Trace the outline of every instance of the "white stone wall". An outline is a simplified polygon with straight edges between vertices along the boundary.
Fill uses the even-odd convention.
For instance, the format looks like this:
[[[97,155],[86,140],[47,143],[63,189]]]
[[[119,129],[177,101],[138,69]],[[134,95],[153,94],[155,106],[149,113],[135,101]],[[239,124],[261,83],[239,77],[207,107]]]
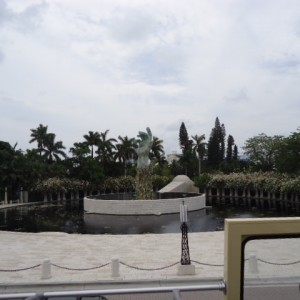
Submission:
[[[172,213],[179,213],[180,205],[183,200],[188,207],[188,211],[193,211],[202,209],[206,207],[206,198],[204,194],[198,196],[187,198],[166,199],[152,200],[105,200],[84,198],[84,211],[90,213],[108,214],[117,215],[158,215]]]

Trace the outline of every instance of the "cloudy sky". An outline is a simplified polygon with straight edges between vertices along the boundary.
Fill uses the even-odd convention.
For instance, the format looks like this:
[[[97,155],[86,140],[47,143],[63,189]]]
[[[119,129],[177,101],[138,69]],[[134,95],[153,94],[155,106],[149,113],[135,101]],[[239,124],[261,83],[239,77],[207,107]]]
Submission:
[[[62,140],[67,148],[83,140],[83,135],[90,131],[103,132],[109,128],[109,137],[125,136],[136,137],[139,132],[149,126],[154,134],[164,141],[166,153],[178,150],[178,136],[181,122],[185,122],[189,135],[205,134],[208,139],[217,116],[225,125],[227,133],[233,135],[239,148],[243,146],[246,139],[263,132],[269,135],[288,135],[300,126],[300,0],[290,0],[126,0],[0,0],[0,139],[25,150],[36,146],[28,143],[30,139],[30,129],[37,128],[39,124],[48,125],[48,131],[56,134],[58,140]]]

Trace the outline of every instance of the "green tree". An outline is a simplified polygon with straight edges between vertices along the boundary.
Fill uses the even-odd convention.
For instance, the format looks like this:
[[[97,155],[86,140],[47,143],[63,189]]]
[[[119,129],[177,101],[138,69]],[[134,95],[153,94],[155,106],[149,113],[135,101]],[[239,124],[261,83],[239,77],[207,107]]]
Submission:
[[[137,146],[136,142],[134,138],[128,138],[128,136],[123,137],[119,136],[118,138],[120,142],[116,144],[116,148],[115,159],[119,160],[120,162],[124,164],[124,171],[125,177],[127,174],[127,166],[129,162],[135,160],[136,158],[136,150]]]
[[[75,142],[71,148],[70,147],[70,152],[72,156],[68,161],[68,168],[71,176],[80,179],[84,179],[81,175],[82,171],[85,166],[87,162],[87,158],[91,158],[92,160],[94,159],[90,156],[91,151],[87,143],[85,142]],[[98,164],[98,161],[94,163]]]
[[[38,146],[39,155],[42,156],[43,151],[47,137],[48,133],[47,134],[48,127],[41,124],[35,129],[30,129],[31,131],[31,135],[29,135],[33,138],[29,141],[30,143],[37,142]]]
[[[234,137],[233,139],[232,135],[228,135],[227,142],[226,160],[228,162],[230,162],[233,158],[233,147],[235,146],[234,143]]]
[[[100,139],[100,134],[96,131],[97,132],[89,131],[88,134],[87,134],[83,136],[86,141],[86,143],[90,148],[91,146],[91,157],[94,158],[94,149],[93,147],[98,145],[98,143]]]
[[[278,145],[275,156],[275,165],[276,169],[280,172],[293,173],[300,173],[300,127],[297,132],[293,132],[290,136],[282,139],[280,143],[278,143]]]
[[[189,136],[186,128],[184,122],[182,122],[180,127],[179,134],[179,145],[182,150],[182,153],[179,158],[179,162],[182,166],[185,171],[186,176],[193,176],[193,168],[195,157],[194,153],[193,152],[193,141],[189,139]]]
[[[181,165],[179,161],[173,160],[170,165],[170,169],[172,176],[175,176],[183,174],[184,170],[182,165]]]
[[[26,180],[29,183],[25,186],[33,186],[39,179],[41,180],[46,178],[49,177],[47,164],[45,162],[44,157],[41,157],[39,153],[40,152],[35,149],[26,150],[24,154],[24,158],[26,163],[23,170],[23,175]]]
[[[219,168],[220,165],[224,159],[225,151],[225,137],[226,133],[224,124],[221,125],[218,116],[215,121],[215,125],[212,129],[208,143],[207,149],[208,161],[209,165],[213,168]]]
[[[164,152],[163,141],[158,138],[159,137],[153,136],[152,145],[150,151],[150,159],[155,159],[159,162],[161,162],[163,160],[164,156]]]
[[[179,145],[183,152],[188,149],[189,145],[189,138],[187,130],[185,125],[184,122],[182,122],[180,127],[179,134]]]
[[[28,183],[26,175],[27,175],[26,168],[26,161],[22,152],[20,149],[17,149],[17,143],[12,147],[8,142],[0,141],[0,189],[6,187],[8,188],[9,196],[11,198],[17,198],[17,194],[20,190],[21,187],[27,187],[27,183]]]
[[[206,143],[204,142],[205,138],[205,135],[203,134],[199,136],[198,135],[192,136],[193,141],[194,139],[193,150],[194,154],[196,154],[198,158],[198,174],[200,177],[201,171],[201,163],[205,154],[206,150]]]
[[[234,145],[233,158],[236,162],[238,159],[238,149],[237,145]]]
[[[101,131],[99,140],[97,144],[98,148],[96,152],[98,155],[98,159],[103,163],[105,163],[110,162],[114,160],[114,149],[117,147],[113,144],[118,141],[117,140],[113,138],[107,138],[107,137],[109,130],[104,131],[106,132],[102,132]]]
[[[258,135],[251,138],[247,139],[243,148],[245,154],[253,165],[256,170],[269,171],[273,170],[275,166],[275,155],[279,145],[282,142],[283,138],[282,136],[274,136],[272,137],[262,133]]]
[[[49,163],[53,163],[55,161],[60,161],[62,156],[63,159],[64,157],[65,159],[66,155],[64,151],[62,150],[66,148],[63,145],[62,141],[55,141],[55,139],[56,135],[52,133],[49,133],[44,143],[43,155]]]
[[[88,146],[86,142],[76,142],[72,145],[75,147],[71,147],[70,150],[71,154],[77,159],[79,163],[86,157],[87,157],[90,152],[89,146]]]
[[[96,186],[100,186],[98,185],[104,180],[105,174],[104,176],[104,171],[102,166],[98,161],[94,159],[90,156],[86,157],[85,157],[83,162],[81,166],[76,169],[77,170],[76,174],[76,178],[81,179],[87,181]]]
[[[96,151],[97,157],[97,158],[100,162],[104,170],[105,176],[114,176],[115,172],[115,167],[116,163],[114,159],[116,146],[113,144],[118,141],[117,140],[113,138],[109,138],[107,137],[109,130],[105,130],[107,131],[100,133],[100,137],[97,145],[98,147]]]

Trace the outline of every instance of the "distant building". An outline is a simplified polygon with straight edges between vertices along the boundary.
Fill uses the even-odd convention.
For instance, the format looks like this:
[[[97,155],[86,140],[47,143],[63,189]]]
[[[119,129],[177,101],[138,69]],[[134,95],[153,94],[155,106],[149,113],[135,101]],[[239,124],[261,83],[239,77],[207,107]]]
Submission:
[[[166,159],[168,163],[169,164],[170,164],[174,161],[178,161],[179,159],[178,155],[176,151],[174,151],[170,154],[167,154]]]

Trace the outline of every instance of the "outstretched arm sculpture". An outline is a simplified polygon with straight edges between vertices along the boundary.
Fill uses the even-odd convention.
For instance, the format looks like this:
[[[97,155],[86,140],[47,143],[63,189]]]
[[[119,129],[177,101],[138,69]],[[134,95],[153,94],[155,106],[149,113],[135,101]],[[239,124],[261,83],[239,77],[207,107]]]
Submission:
[[[151,170],[149,166],[150,163],[149,158],[149,153],[152,146],[152,135],[151,131],[148,126],[146,129],[147,132],[142,132],[140,131],[138,135],[139,139],[137,140],[138,146],[137,152],[138,156],[137,164],[136,187],[136,197],[141,200],[152,199],[153,195],[153,188],[152,183]]]
[[[139,139],[137,140],[138,144],[137,155],[138,153],[137,168],[139,169],[147,167],[150,163],[149,158],[149,153],[152,146],[152,135],[151,131],[149,127],[147,127],[146,130],[148,132],[142,132],[140,131],[138,135]]]

